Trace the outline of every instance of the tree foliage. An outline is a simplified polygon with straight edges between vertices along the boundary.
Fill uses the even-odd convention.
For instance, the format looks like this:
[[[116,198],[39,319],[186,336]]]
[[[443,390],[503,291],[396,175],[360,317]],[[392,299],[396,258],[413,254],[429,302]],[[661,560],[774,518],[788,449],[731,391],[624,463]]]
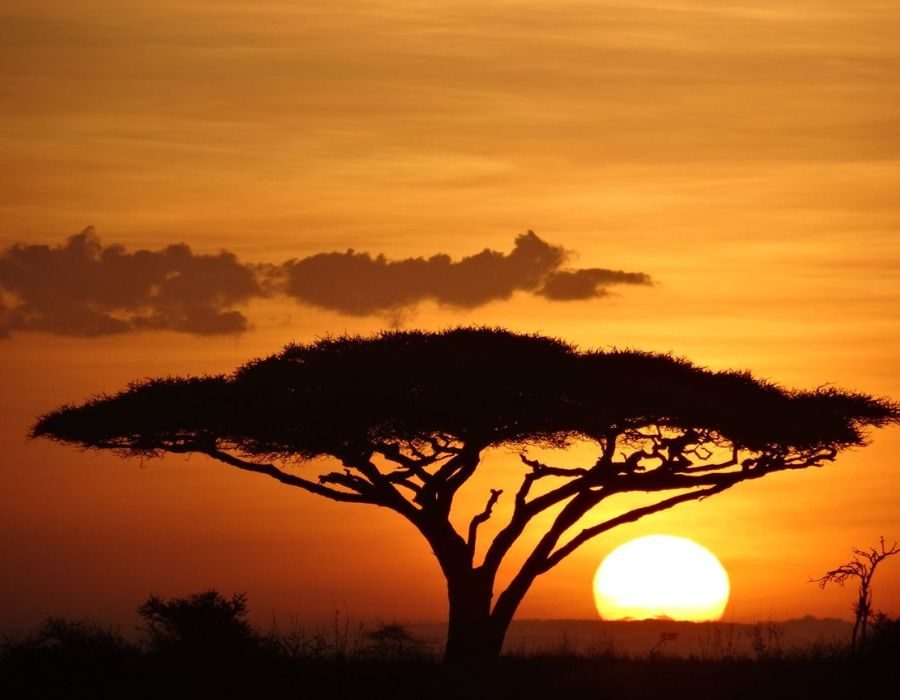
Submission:
[[[80,406],[68,406],[42,417],[32,433],[93,447],[114,448],[147,455],[210,439],[251,456],[274,457],[342,456],[376,451],[398,441],[429,444],[454,440],[484,447],[505,443],[564,442],[579,436],[604,441],[608,435],[647,427],[700,428],[745,449],[795,454],[861,444],[866,425],[879,426],[896,417],[896,406],[864,395],[824,387],[810,392],[787,391],[744,372],[710,372],[668,355],[631,351],[579,351],[560,340],[482,328],[462,328],[440,333],[390,332],[373,338],[351,337],[326,338],[308,345],[288,345],[281,353],[245,364],[229,376],[154,379],[138,382],[116,396],[100,396]]]

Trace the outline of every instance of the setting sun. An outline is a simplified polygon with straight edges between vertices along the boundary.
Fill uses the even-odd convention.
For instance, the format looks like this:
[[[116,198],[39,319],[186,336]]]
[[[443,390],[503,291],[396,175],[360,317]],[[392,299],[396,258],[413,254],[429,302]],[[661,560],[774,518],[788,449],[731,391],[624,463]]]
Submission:
[[[727,573],[716,557],[705,548],[686,538],[664,535],[650,535],[633,540],[618,547],[603,560],[594,577],[594,594],[598,611],[603,619],[641,619],[667,617],[675,620],[700,621],[720,619],[729,597],[729,581]]]

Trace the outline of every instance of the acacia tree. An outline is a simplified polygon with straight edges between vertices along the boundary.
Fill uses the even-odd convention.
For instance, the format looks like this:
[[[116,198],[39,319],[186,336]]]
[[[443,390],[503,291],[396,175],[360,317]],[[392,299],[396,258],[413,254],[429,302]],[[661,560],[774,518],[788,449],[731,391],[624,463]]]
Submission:
[[[856,652],[859,647],[865,645],[869,620],[872,618],[872,582],[876,568],[881,561],[895,555],[900,554],[900,548],[895,541],[891,547],[887,547],[883,535],[877,547],[871,547],[867,550],[852,548],[854,556],[852,560],[828,572],[820,578],[810,580],[823,589],[829,584],[836,584],[843,587],[848,580],[858,579],[857,597],[852,607],[855,617],[851,640],[851,651]]]
[[[490,660],[499,654],[509,622],[533,582],[587,542],[610,529],[682,503],[712,496],[742,481],[831,462],[842,449],[865,444],[865,429],[900,421],[900,408],[887,400],[827,388],[791,392],[742,372],[712,372],[672,356],[632,351],[581,351],[560,340],[487,328],[460,328],[437,333],[390,332],[371,337],[340,337],[287,346],[281,353],[249,362],[229,375],[143,380],[119,393],[60,408],[39,419],[31,434],[94,449],[110,449],[127,456],[156,456],[162,453],[200,453],[224,463],[339,502],[369,504],[393,510],[414,526],[429,543],[448,584],[449,622],[445,658],[450,661]],[[480,465],[486,450],[502,446],[519,452],[524,476],[511,497],[511,513],[489,544],[475,548],[479,527],[489,519],[504,491],[494,488],[462,532],[453,527],[450,516],[455,496]],[[550,521],[505,587],[494,595],[499,568],[515,542],[541,513]],[[567,447],[579,440],[593,444],[596,458],[578,468],[555,466],[535,459],[533,447]],[[597,507],[614,495],[645,492],[648,503],[613,515]],[[329,456],[337,469],[304,476],[298,463]]]

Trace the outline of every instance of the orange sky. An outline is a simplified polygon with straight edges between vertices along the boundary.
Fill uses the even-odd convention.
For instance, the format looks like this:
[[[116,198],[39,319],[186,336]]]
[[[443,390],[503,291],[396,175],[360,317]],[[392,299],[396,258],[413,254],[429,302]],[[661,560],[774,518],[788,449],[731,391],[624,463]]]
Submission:
[[[810,388],[827,383],[900,399],[900,48],[900,9],[896,2],[774,1],[342,2],[11,0],[0,9],[0,250],[18,242],[56,244],[92,223],[105,243],[152,249],[183,241],[202,254],[230,250],[243,261],[268,262],[350,248],[394,258],[445,253],[457,259],[488,247],[507,253],[526,228],[576,253],[573,265],[647,272],[656,285],[614,287],[607,298],[555,303],[524,293],[463,312],[427,301],[401,315],[408,327],[438,328],[455,323],[486,323],[557,335],[585,346],[671,351],[713,368],[745,368],[789,386]],[[36,414],[147,375],[225,371],[250,358],[326,333],[375,331],[397,319],[323,311],[278,296],[240,306],[253,328],[237,337],[145,332],[86,339],[20,331],[0,343],[0,467],[5,475],[0,512],[0,627],[35,624],[46,613],[124,619],[147,594],[179,595],[210,586],[249,593],[251,607],[265,623],[272,611],[325,618],[336,604],[366,618],[438,619],[446,613],[438,566],[411,527],[378,509],[329,503],[198,458],[138,463],[24,439]],[[805,581],[846,560],[851,546],[900,537],[900,430],[877,433],[872,445],[824,469],[775,475],[623,528],[590,544],[535,585],[519,617],[592,617],[591,578],[602,556],[627,538],[657,532],[692,537],[716,553],[731,573],[733,594],[726,618],[743,620],[811,614],[849,617],[851,591],[820,591]],[[515,455],[495,453],[461,500],[463,509],[481,509],[487,489],[515,475]],[[900,565],[888,561],[875,581],[875,607],[900,614]]]

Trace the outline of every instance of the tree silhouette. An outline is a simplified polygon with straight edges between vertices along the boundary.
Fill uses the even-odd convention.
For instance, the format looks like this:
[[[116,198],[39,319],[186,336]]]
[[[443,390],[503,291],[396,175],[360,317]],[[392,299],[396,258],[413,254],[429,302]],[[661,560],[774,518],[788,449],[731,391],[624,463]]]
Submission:
[[[186,663],[210,666],[245,657],[262,645],[262,640],[247,620],[246,595],[237,593],[229,600],[214,590],[208,590],[182,598],[166,599],[153,595],[138,607],[137,612],[146,625],[143,630],[146,643],[150,649],[159,654],[167,655]]]
[[[450,661],[490,660],[499,654],[507,627],[533,581],[591,539],[615,527],[682,503],[712,496],[740,482],[782,471],[808,468],[833,460],[841,449],[866,444],[865,430],[900,421],[899,406],[886,400],[824,387],[813,391],[789,391],[744,372],[712,372],[671,356],[633,351],[580,351],[561,340],[488,328],[459,328],[442,332],[388,332],[372,337],[339,337],[288,346],[278,354],[246,364],[227,376],[150,379],[132,384],[121,393],[62,407],[40,418],[31,434],[95,449],[145,457],[165,453],[201,453],[236,468],[269,476],[284,484],[340,502],[372,504],[395,511],[412,524],[428,542],[448,583],[449,621],[445,658]],[[520,452],[524,476],[511,498],[511,514],[478,558],[476,544],[479,527],[490,518],[504,491],[495,488],[464,531],[454,528],[450,516],[455,496],[480,465],[486,450],[500,446]],[[499,567],[523,532],[543,513],[550,522],[503,589],[494,595]],[[593,444],[597,459],[580,467],[556,467],[529,456],[529,448],[570,446],[577,441]],[[637,492],[654,500],[616,515],[599,515],[597,506],[613,496]],[[330,456],[340,467],[310,478],[299,473],[296,462]],[[577,524],[590,515],[600,518],[578,529]]]
[[[852,548],[854,556],[852,560],[828,572],[820,578],[810,580],[823,589],[832,582],[843,587],[848,580],[858,579],[857,597],[852,608],[855,615],[855,620],[851,640],[851,650],[855,652],[866,643],[868,623],[872,616],[872,582],[877,565],[885,559],[900,553],[897,541],[891,547],[887,547],[883,535],[877,547],[872,547],[867,550]]]

